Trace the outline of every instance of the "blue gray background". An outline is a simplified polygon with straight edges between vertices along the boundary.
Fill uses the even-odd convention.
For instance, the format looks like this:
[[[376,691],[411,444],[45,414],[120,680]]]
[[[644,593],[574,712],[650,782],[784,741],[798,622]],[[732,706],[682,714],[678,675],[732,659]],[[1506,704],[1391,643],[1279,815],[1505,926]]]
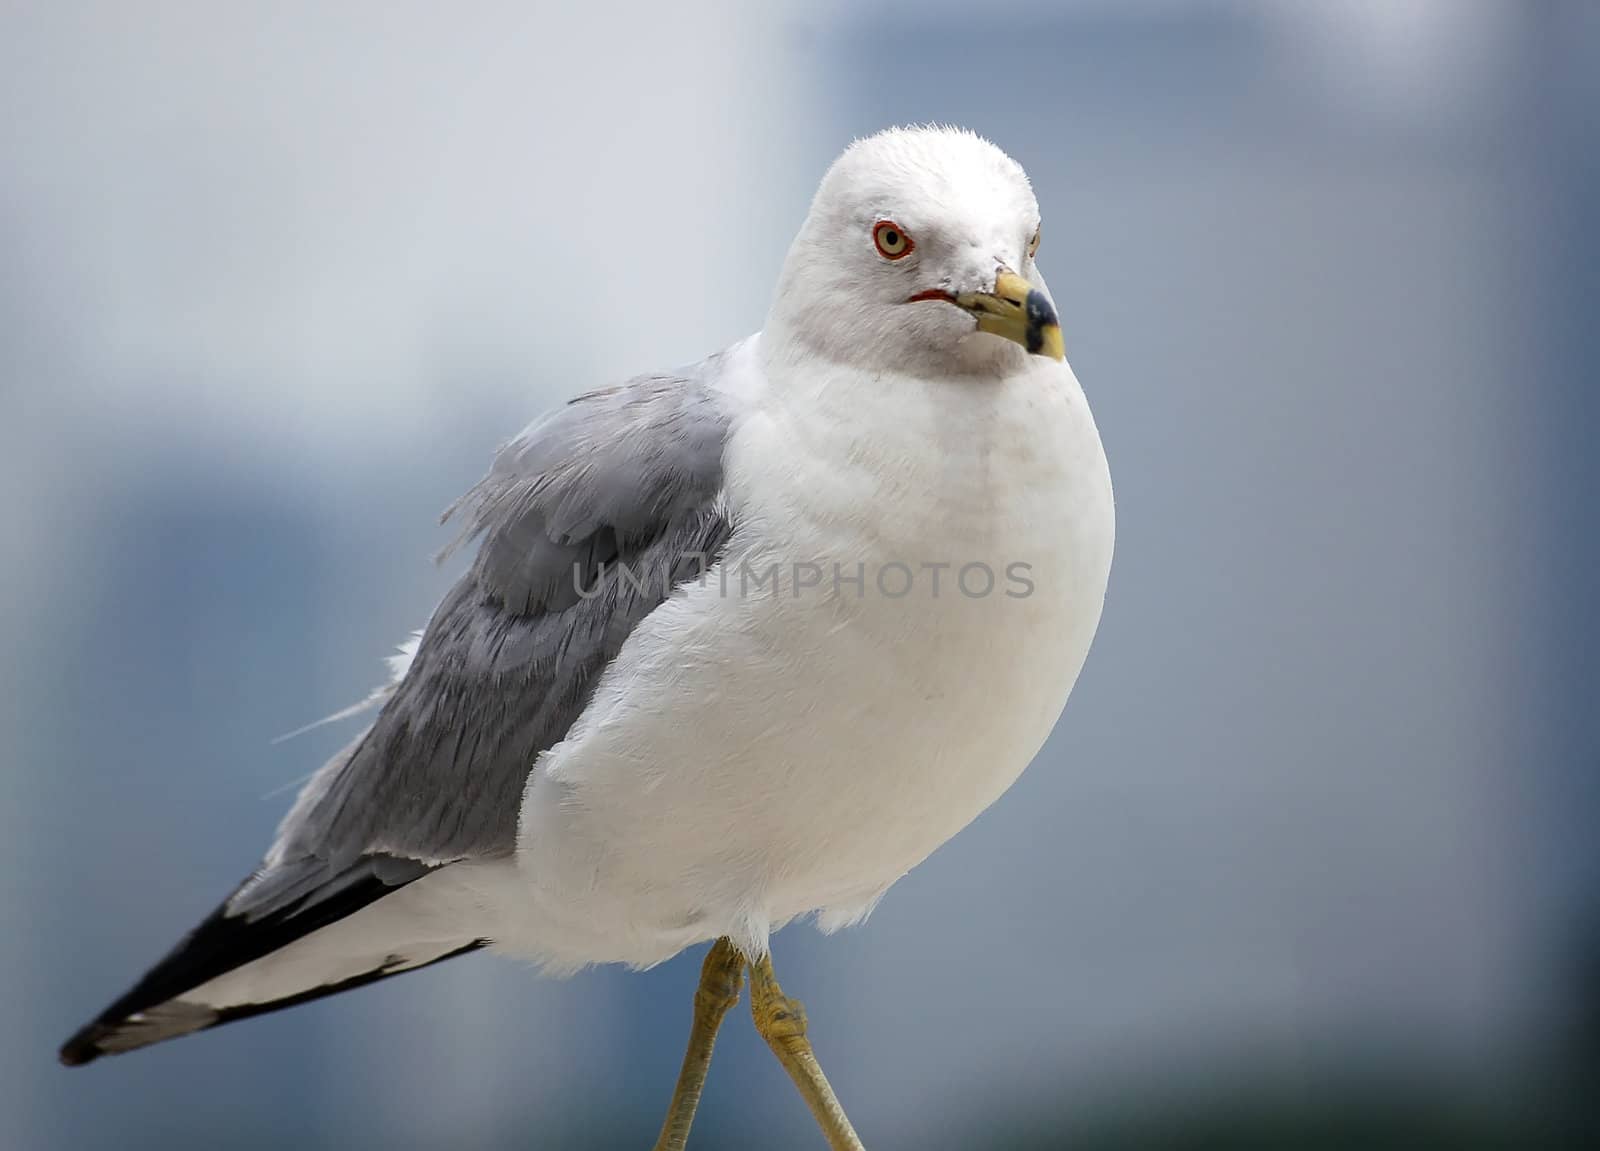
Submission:
[[[989,135],[1030,169],[1044,210],[1044,267],[1112,461],[1119,511],[1118,555],[1100,637],[1058,732],[1011,794],[895,889],[865,928],[827,939],[799,926],[775,941],[785,985],[807,1002],[820,1052],[869,1146],[1079,1146],[1530,1145],[1571,1135],[1600,1053],[1600,722],[1596,716],[1596,267],[1600,257],[1600,4],[1437,0],[589,7],[364,3],[6,3],[0,13],[0,1148],[648,1146],[676,1073],[698,955],[637,975],[603,969],[557,983],[483,956],[75,1072],[54,1065],[54,1045],[154,959],[252,867],[300,778],[345,738],[335,729],[272,746],[272,737],[362,696],[447,585],[435,515],[479,475],[497,442],[572,392],[698,357],[760,326],[780,261],[824,166],[852,137],[898,121],[956,121]],[[802,1106],[741,1016],[725,1032],[696,1135],[704,1147],[816,1147]]]

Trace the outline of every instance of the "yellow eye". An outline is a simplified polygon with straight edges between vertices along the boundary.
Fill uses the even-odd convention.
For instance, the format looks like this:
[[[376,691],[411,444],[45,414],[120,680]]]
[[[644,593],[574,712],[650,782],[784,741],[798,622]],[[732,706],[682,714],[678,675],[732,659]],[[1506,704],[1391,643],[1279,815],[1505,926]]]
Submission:
[[[878,252],[887,259],[896,260],[902,258],[913,250],[915,245],[908,233],[891,220],[881,220],[874,225],[873,236]]]
[[[1035,232],[1029,242],[1027,252],[1029,259],[1033,259],[1036,254],[1040,244],[1042,228],[1036,227]]]

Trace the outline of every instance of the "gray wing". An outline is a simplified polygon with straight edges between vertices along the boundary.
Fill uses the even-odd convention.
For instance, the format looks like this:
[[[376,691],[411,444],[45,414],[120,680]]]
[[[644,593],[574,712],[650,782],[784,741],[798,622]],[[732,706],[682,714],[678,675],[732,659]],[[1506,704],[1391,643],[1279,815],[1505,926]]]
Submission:
[[[398,879],[440,863],[511,852],[524,785],[536,755],[562,738],[586,704],[599,676],[636,625],[683,582],[697,577],[719,557],[731,529],[721,501],[723,449],[730,423],[729,400],[711,385],[720,358],[680,375],[643,377],[580,397],[536,422],[500,451],[489,474],[445,515],[466,520],[457,544],[482,539],[474,563],[437,607],[405,676],[395,685],[373,725],[308,783],[283,825],[263,871],[234,895],[231,909],[253,915],[281,908],[378,859]]]
[[[722,497],[722,455],[733,417],[727,395],[714,386],[723,359],[716,357],[679,376],[645,376],[577,399],[535,423],[501,450],[489,474],[445,515],[466,519],[458,542],[483,539],[473,564],[435,611],[407,670],[390,691],[373,725],[306,783],[260,868],[137,983],[61,1046],[61,1060],[71,1065],[325,996],[471,951],[486,941],[411,939],[406,925],[382,931],[354,914],[442,865],[514,851],[518,810],[535,756],[564,737],[629,633],[679,586],[717,562],[732,530]],[[248,966],[270,974],[279,950],[314,933],[345,933],[328,970],[294,967],[290,983],[267,980],[261,992],[219,1003],[193,993],[218,976]]]
[[[601,673],[640,620],[720,557],[732,529],[721,498],[723,449],[732,420],[728,396],[714,387],[719,356],[682,375],[644,377],[581,397],[532,425],[500,452],[489,475],[447,514],[466,519],[459,542],[481,539],[475,562],[438,606],[404,675],[389,693],[373,725],[306,784],[260,869],[124,995],[73,1035],[60,1050],[63,1062],[74,1064],[331,994],[474,950],[483,939],[418,940],[361,926],[354,914],[441,865],[511,853],[524,786],[536,756],[562,738],[585,706]],[[294,983],[256,997],[216,1004],[189,995],[208,981],[252,963],[270,967],[281,948],[322,932],[346,932],[336,968],[295,972]]]

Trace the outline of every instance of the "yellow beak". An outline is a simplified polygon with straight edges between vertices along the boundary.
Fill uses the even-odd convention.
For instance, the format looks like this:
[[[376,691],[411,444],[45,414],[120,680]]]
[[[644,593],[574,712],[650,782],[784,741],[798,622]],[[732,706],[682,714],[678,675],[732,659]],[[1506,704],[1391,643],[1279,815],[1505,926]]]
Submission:
[[[990,293],[961,293],[946,298],[976,317],[978,330],[998,335],[1022,345],[1031,353],[1045,355],[1059,361],[1064,360],[1064,344],[1057,315],[1048,298],[1025,279],[1007,269],[1002,269],[997,276],[994,290]]]

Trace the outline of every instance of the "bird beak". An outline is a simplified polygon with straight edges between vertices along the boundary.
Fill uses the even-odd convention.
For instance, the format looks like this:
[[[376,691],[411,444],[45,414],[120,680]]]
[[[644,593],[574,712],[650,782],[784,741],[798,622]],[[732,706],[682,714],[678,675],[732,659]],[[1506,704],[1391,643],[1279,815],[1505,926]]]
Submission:
[[[975,316],[978,330],[998,335],[1022,345],[1030,353],[1048,356],[1058,361],[1064,360],[1064,343],[1056,312],[1047,297],[1022,277],[1003,267],[998,272],[993,292],[952,293],[938,290],[916,293],[910,301],[933,299],[945,300]]]

